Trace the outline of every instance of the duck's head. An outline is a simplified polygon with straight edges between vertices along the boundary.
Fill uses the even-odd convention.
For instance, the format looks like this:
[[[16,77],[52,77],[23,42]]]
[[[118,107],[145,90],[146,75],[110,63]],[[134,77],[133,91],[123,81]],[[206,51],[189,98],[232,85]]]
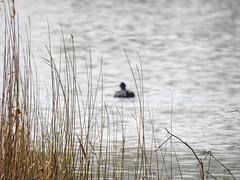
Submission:
[[[126,84],[122,82],[120,85],[120,88],[123,90],[127,89],[126,88]]]

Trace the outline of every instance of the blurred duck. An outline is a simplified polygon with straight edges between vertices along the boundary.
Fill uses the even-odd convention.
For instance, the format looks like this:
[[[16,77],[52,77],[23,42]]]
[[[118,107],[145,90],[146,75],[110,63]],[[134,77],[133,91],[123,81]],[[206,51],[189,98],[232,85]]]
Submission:
[[[122,82],[120,85],[121,90],[116,92],[114,95],[114,97],[125,98],[130,98],[135,97],[134,93],[128,90],[126,90],[126,84]]]

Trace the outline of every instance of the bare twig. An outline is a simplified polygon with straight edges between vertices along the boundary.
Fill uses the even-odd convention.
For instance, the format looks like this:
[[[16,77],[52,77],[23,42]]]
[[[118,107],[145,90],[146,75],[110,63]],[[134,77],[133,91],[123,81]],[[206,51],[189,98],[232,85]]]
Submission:
[[[199,159],[197,155],[193,149],[189,144],[188,146],[188,143],[183,141],[183,140],[175,135],[174,135],[165,128],[168,133],[173,137],[174,137],[180,141],[184,144],[191,150],[198,161],[201,167],[201,179],[204,180],[204,170],[203,163],[201,159]]]
[[[206,150],[202,153],[207,154],[208,154],[212,157],[225,169],[226,169],[227,172],[231,175],[234,180],[236,180],[236,179],[232,173],[231,173],[230,169],[229,169],[221,162],[210,152],[212,151],[206,151]]]
[[[222,163],[212,154],[211,155],[212,157],[226,169],[233,178],[235,180],[236,180],[236,179],[231,172],[230,169],[229,169]]]
[[[240,113],[240,110],[238,108],[237,110],[227,111],[227,113],[237,112]]]
[[[169,140],[172,136],[171,136],[165,140],[155,151],[156,152],[157,151]]]
[[[217,180],[217,178],[212,175],[207,171],[205,172],[213,178],[213,179]]]

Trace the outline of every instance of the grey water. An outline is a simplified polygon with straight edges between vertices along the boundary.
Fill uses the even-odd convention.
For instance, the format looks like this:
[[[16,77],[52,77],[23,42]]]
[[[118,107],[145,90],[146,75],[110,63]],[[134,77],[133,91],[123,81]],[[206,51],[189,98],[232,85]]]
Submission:
[[[61,43],[61,28],[66,36],[73,35],[75,43],[77,58],[88,57],[90,47],[93,63],[93,78],[97,80],[102,58],[103,60],[104,83],[103,90],[104,101],[111,106],[123,106],[124,114],[127,124],[125,131],[126,135],[126,148],[132,149],[132,144],[136,142],[136,123],[132,117],[132,102],[137,103],[137,99],[123,100],[113,98],[114,92],[118,90],[120,82],[125,82],[128,88],[136,93],[136,89],[124,50],[128,53],[129,59],[133,67],[140,66],[138,53],[141,57],[143,73],[145,104],[153,116],[154,122],[146,115],[145,124],[146,136],[152,133],[152,125],[158,137],[163,142],[166,138],[165,128],[170,129],[172,124],[173,133],[188,143],[199,155],[203,149],[210,150],[232,171],[236,178],[240,178],[240,112],[231,112],[240,108],[240,1],[236,0],[142,0],[70,0],[66,1],[60,0],[40,0],[36,1],[22,0],[15,3],[23,28],[29,16],[31,20],[32,52],[37,65],[40,82],[46,87],[50,85],[48,77],[49,73],[46,69],[46,65],[43,61],[43,57],[49,57],[45,45],[48,44],[48,20],[50,25],[52,47],[52,51],[55,57],[59,57],[59,47]],[[199,173],[196,162],[191,159],[188,154],[183,159],[183,166],[188,171],[184,179],[195,179]],[[215,176],[221,179],[225,174],[227,179],[231,179],[224,170],[216,166],[214,170]],[[0,11],[0,33],[4,31],[4,18],[3,11]],[[78,75],[84,74],[85,67],[77,66]],[[182,146],[177,151],[184,156],[184,151],[188,151],[186,147]],[[1,50],[3,44],[3,35],[0,44]],[[81,82],[83,88],[87,87]],[[130,153],[126,155],[131,157]]]

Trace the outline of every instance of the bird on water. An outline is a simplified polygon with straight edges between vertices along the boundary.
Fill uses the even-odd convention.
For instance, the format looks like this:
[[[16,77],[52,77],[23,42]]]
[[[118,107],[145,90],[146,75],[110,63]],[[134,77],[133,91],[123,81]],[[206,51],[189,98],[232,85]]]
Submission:
[[[123,81],[120,85],[121,90],[116,92],[114,95],[114,97],[125,98],[130,98],[135,97],[134,93],[126,89],[126,85]]]

